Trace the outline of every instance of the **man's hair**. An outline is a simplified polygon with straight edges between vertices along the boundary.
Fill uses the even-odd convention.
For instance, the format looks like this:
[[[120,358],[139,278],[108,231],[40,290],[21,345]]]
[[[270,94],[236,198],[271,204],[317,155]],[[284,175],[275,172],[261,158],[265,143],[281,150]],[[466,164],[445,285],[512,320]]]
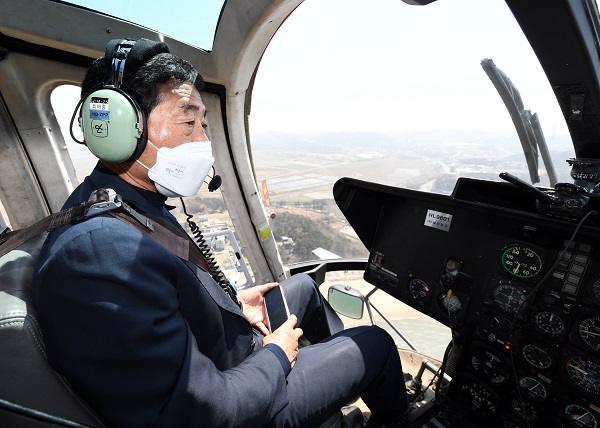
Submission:
[[[200,93],[204,84],[202,77],[194,67],[188,62],[170,53],[160,53],[150,59],[140,67],[132,69],[128,68],[126,62],[124,70],[123,79],[120,89],[135,99],[147,117],[159,101],[159,84],[165,84],[171,82],[188,82],[193,84]],[[97,87],[110,83],[110,78],[112,71],[112,58],[100,57],[90,65],[82,83],[82,97]]]

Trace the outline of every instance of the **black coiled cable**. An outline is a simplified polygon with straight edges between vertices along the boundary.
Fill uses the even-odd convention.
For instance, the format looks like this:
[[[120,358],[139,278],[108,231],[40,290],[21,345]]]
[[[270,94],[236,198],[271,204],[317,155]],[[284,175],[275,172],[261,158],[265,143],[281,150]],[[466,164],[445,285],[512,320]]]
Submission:
[[[237,293],[217,263],[208,244],[207,244],[202,232],[196,223],[192,220],[193,216],[187,212],[183,198],[180,198],[184,214],[187,216],[186,220],[190,229],[193,239],[200,250],[203,254],[210,268],[210,272],[209,273],[215,281],[230,297],[241,309],[241,304],[237,298]]]

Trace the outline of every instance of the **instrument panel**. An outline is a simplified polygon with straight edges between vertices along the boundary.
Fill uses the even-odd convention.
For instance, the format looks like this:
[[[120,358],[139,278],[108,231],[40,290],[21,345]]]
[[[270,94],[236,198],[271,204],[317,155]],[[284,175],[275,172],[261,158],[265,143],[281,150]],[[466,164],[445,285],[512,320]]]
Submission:
[[[364,276],[367,281],[423,313],[452,328],[458,352],[458,360],[446,398],[430,415],[440,427],[597,427],[600,422],[600,228],[592,223],[585,225],[573,236],[577,224],[543,216],[528,207],[505,206],[453,197],[392,188],[348,179],[342,187],[337,185],[336,200],[351,224],[370,250],[370,259]],[[366,200],[374,211],[364,213]]]

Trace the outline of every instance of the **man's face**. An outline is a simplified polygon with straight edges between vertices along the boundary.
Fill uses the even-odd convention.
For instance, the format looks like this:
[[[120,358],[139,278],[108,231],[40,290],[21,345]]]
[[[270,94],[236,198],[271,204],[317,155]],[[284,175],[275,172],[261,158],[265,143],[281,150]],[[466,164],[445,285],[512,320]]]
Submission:
[[[207,124],[205,116],[206,109],[196,88],[191,83],[183,83],[173,82],[166,84],[161,84],[159,91],[159,101],[148,117],[148,140],[158,148],[164,147],[173,148],[185,143],[203,141],[209,141],[206,131]],[[147,177],[147,171],[137,164],[133,162],[130,172],[134,174],[137,185],[141,185],[140,181],[154,189],[154,183]],[[157,155],[157,150],[148,144],[139,159],[140,162],[150,168],[156,163]]]
[[[206,109],[196,88],[191,83],[172,83],[159,85],[159,102],[149,115],[148,122],[148,138],[157,148],[164,147],[172,148],[193,141],[209,141],[205,131],[207,124],[205,117]],[[156,154],[155,150],[150,153]]]

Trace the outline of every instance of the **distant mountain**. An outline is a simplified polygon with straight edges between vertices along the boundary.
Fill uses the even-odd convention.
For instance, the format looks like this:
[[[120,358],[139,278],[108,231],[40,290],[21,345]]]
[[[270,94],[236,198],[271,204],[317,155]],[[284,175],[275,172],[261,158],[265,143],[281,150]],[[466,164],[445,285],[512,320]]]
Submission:
[[[303,134],[272,131],[252,134],[251,139],[252,150],[255,154],[254,159],[260,169],[260,159],[267,159],[260,153],[268,153],[272,156],[288,159],[299,160],[317,155],[352,155],[357,157],[352,162],[359,158],[368,161],[382,157],[392,159],[422,159],[443,160],[446,166],[468,167],[473,171],[480,167],[507,169],[525,179],[529,178],[522,147],[516,132],[502,134],[497,131],[481,130],[434,129],[430,130],[409,131],[400,133],[355,132],[307,133]],[[547,141],[553,162],[559,181],[570,182],[570,168],[565,160],[574,156],[570,137],[566,135],[553,135]],[[545,170],[541,155],[538,159],[540,176],[545,177]],[[497,179],[497,174],[492,175]]]
[[[371,150],[376,147],[384,149],[388,148],[396,150],[398,141],[397,137],[374,132],[320,133],[295,134],[272,131],[269,132],[259,133],[251,135],[251,143],[253,151],[264,150],[309,151],[323,153],[337,152],[341,150],[349,151],[349,149],[362,150]]]
[[[307,133],[303,134],[272,131],[251,134],[251,141],[252,150],[257,151],[267,150],[310,151],[321,153],[327,153],[343,151],[395,151],[407,149],[412,153],[421,152],[438,152],[441,146],[451,151],[453,147],[468,144],[477,148],[478,154],[482,152],[508,154],[522,154],[521,145],[516,134],[507,133],[502,135],[488,130],[467,130],[449,129],[443,130],[436,129],[432,130],[409,131],[400,133],[354,132]],[[553,136],[547,139],[550,150],[572,151],[572,145],[570,137],[566,136]]]

